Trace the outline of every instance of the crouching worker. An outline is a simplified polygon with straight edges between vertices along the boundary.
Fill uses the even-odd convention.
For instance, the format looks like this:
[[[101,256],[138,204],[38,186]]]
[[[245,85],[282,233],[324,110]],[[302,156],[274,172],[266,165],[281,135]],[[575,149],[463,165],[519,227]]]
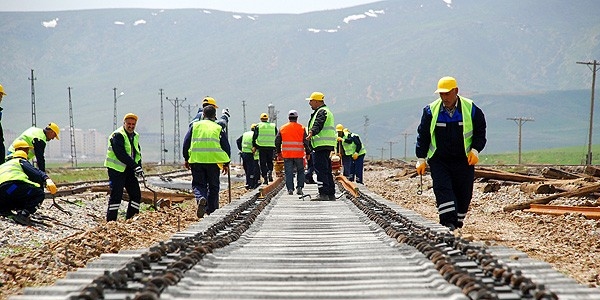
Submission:
[[[12,210],[18,211],[12,218],[18,223],[24,225],[31,225],[30,215],[34,213],[45,198],[44,188],[44,184],[51,194],[55,194],[57,190],[56,186],[46,173],[35,168],[27,159],[27,153],[21,150],[17,150],[12,155],[9,160],[0,166],[0,213],[4,216],[8,216],[12,215]]]

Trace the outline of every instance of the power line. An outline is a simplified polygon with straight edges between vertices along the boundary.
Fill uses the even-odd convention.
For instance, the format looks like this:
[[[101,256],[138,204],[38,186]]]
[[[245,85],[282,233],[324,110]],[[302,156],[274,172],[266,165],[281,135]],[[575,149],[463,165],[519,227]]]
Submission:
[[[77,155],[75,137],[75,130],[73,118],[72,102],[71,95],[71,87],[68,87],[69,111],[70,136],[71,142],[70,140],[71,154],[71,166],[73,167],[77,167]]]
[[[174,158],[173,162],[178,164],[179,158],[178,153],[182,152],[181,151],[180,131],[179,116],[179,109],[182,105],[180,104],[188,99],[187,98],[181,99],[177,98],[173,99],[169,99],[168,96],[166,99],[171,102],[174,107],[174,143]]]
[[[534,119],[533,118],[515,117],[513,118],[507,118],[507,120],[513,120],[517,123],[518,127],[518,163],[520,166],[521,162],[521,153],[522,127],[523,124],[528,121],[534,121]]]
[[[586,156],[586,165],[591,165],[592,161],[592,139],[593,117],[594,103],[595,85],[595,81],[596,77],[597,67],[599,62],[595,60],[592,62],[575,62],[578,64],[584,64],[588,66],[593,65],[592,71],[593,75],[592,80],[591,97],[589,129],[588,152]]]
[[[160,135],[161,133],[161,138],[160,143],[161,141],[160,157],[161,165],[167,164],[166,163],[166,152],[169,152],[168,151],[165,146],[164,122],[164,116],[163,97],[163,88],[159,89],[160,95],[160,124],[161,130]]]
[[[399,142],[396,142],[388,141],[389,145],[390,153],[390,159],[391,161],[393,157],[392,156],[392,145],[397,143]]]
[[[414,135],[412,134],[406,133],[402,133],[402,134],[404,137],[404,158],[405,162],[407,158],[407,137],[411,135]]]
[[[32,126],[35,127],[36,125],[36,116],[35,97],[35,92],[34,81],[37,80],[34,76],[34,71],[35,70],[31,69],[31,76],[32,77],[28,78],[31,82],[31,97],[32,117]]]

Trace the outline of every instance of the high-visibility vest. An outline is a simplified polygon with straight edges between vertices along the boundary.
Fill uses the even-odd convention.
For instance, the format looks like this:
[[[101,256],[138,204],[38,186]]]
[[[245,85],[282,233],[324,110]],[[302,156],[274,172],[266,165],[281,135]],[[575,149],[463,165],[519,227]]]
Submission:
[[[27,183],[35,186],[40,188],[40,184],[29,180],[28,176],[24,172],[22,167],[20,163],[21,158],[16,157],[9,160],[0,166],[0,184],[10,181],[19,181]]]
[[[281,137],[282,142],[281,149],[281,153],[283,158],[303,158],[305,154],[304,147],[304,136],[305,132],[304,127],[300,124],[296,122],[288,122],[282,126],[279,132]]]
[[[124,147],[127,154],[131,157],[133,152],[132,153],[132,149],[135,149],[136,154],[135,155],[134,161],[137,165],[141,160],[141,153],[139,145],[139,134],[136,132],[134,132],[133,146],[131,144],[126,131],[122,125],[121,127],[115,130],[110,136],[108,140],[107,153],[106,158],[104,164],[105,167],[110,168],[119,172],[124,172],[126,168],[126,164],[120,161],[116,156],[113,150],[111,142],[111,137],[116,134],[122,135],[124,139]]]
[[[311,144],[313,148],[324,146],[328,146],[335,147],[337,143],[337,133],[335,129],[334,122],[334,117],[333,115],[327,106],[321,106],[313,115],[309,123],[309,129],[313,127],[313,124],[317,115],[320,110],[325,110],[327,113],[327,118],[322,129],[318,134],[311,137]]]
[[[258,130],[258,135],[256,141],[256,145],[263,147],[275,147],[276,127],[275,123],[266,122],[258,123],[255,130]]]
[[[251,153],[252,151],[252,140],[254,132],[252,131],[248,131],[242,134],[242,147],[241,152],[244,153]]]
[[[230,159],[226,152],[220,147],[220,136],[222,128],[219,124],[211,120],[201,120],[193,123],[191,142],[191,145],[189,151],[189,163],[226,163],[230,162]]]
[[[36,138],[46,144],[46,136],[43,129],[35,127],[30,127],[21,134],[16,140],[22,140],[28,143],[30,147],[28,154],[28,160],[31,160],[35,155],[33,147],[33,140]],[[14,153],[15,150],[11,143],[11,146],[9,146],[8,153]]]
[[[461,113],[462,117],[463,133],[464,146],[465,150],[465,155],[467,155],[471,148],[473,133],[473,124],[472,117],[473,101],[467,98],[460,97]],[[427,156],[428,159],[432,157],[435,152],[437,148],[435,134],[435,129],[442,103],[441,97],[429,104],[430,109],[432,113],[432,119],[430,129],[431,140]]]
[[[347,144],[349,143],[342,142],[343,147],[345,156],[346,155],[353,155],[356,151],[357,146],[354,142]],[[344,133],[344,139],[354,137],[354,136],[359,137],[359,135],[354,133]],[[359,150],[358,155],[362,155],[367,153],[366,152],[365,145],[363,144],[360,151]]]

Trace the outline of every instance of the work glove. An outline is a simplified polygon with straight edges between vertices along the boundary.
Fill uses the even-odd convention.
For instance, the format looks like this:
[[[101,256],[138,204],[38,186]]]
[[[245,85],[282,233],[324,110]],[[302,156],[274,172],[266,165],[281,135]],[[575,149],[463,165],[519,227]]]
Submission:
[[[252,147],[252,150],[251,148],[253,155],[257,150],[257,148],[256,147]]]
[[[229,108],[224,108],[222,111],[222,115],[224,115],[228,118],[230,118],[230,115]]]
[[[57,188],[54,182],[49,178],[45,180],[46,184],[46,188],[50,191],[51,194],[55,194],[57,192]]]
[[[221,172],[223,175],[227,175],[228,174],[230,170],[229,165],[229,163],[225,164],[223,164],[221,171]]]
[[[425,159],[423,158],[419,158],[417,159],[416,168],[417,174],[422,175],[424,175],[426,171],[427,165],[427,163]]]
[[[138,177],[143,177],[144,175],[144,174],[143,170],[141,166],[137,166],[135,169],[135,175]]]
[[[479,160],[478,155],[479,152],[475,149],[471,149],[469,153],[467,155],[468,163],[469,165],[473,165],[477,164]]]
[[[343,140],[343,138],[341,137],[337,137],[337,141],[340,142],[344,141]]]
[[[359,154],[355,152],[355,153],[352,154],[352,159],[355,160],[358,158]]]

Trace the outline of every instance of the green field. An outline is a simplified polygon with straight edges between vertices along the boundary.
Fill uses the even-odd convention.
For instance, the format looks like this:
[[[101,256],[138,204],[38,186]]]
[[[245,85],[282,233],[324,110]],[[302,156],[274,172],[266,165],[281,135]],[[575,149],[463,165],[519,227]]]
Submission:
[[[538,164],[563,165],[585,165],[587,150],[587,146],[583,147],[579,146],[574,146],[572,147],[558,148],[530,151],[523,151],[521,154],[521,164],[525,165],[529,164],[533,165]],[[480,160],[479,164],[486,165],[511,165],[518,164],[518,152],[495,154],[485,154],[485,151],[480,154]],[[600,145],[594,145],[592,148],[592,164],[600,164]]]

